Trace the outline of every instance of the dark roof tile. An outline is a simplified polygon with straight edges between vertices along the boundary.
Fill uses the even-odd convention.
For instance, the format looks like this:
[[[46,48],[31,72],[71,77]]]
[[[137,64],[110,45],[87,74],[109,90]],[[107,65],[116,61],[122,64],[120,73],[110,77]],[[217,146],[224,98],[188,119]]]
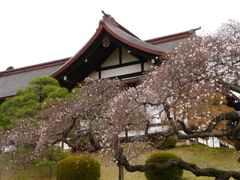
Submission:
[[[8,75],[4,76],[0,76],[0,85],[1,83],[0,92],[0,99],[4,97],[12,96],[15,95],[16,90],[25,88],[28,86],[29,80],[30,82],[33,78],[43,76],[49,76],[59,68],[63,65],[57,65],[55,66],[42,68],[40,69],[36,69],[29,71],[18,73]]]

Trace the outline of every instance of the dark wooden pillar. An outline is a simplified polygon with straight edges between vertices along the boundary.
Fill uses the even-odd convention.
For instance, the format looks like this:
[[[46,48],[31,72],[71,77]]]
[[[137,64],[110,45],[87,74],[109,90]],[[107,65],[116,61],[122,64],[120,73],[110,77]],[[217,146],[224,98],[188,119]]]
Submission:
[[[119,165],[119,180],[124,180],[124,167],[121,165]]]

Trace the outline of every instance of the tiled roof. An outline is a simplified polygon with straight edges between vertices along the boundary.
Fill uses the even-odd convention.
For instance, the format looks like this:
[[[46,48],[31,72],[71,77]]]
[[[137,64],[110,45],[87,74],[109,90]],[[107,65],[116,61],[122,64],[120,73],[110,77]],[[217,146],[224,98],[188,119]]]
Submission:
[[[148,43],[150,43],[156,45],[156,44],[160,44],[172,41],[179,40],[187,38],[189,38],[196,35],[196,31],[202,28],[200,26],[199,28],[191,29],[187,31],[177,33],[164,36],[160,37],[147,40],[145,41]]]
[[[127,41],[137,46],[148,49],[154,51],[163,52],[167,52],[166,50],[162,48],[151,44],[141,40],[140,39],[133,36],[123,31],[119,28],[107,22],[106,23],[106,24],[109,28],[113,32],[118,36]]]
[[[184,41],[188,39],[189,38],[184,38],[186,39],[181,39],[172,41],[159,44],[154,45],[154,46],[158,46],[157,47],[165,49],[168,53],[169,52],[173,51],[173,49],[177,47],[179,44],[179,43]]]
[[[15,95],[16,90],[26,88],[28,85],[29,81],[36,77],[45,76],[49,76],[54,72],[61,67],[66,60],[59,60],[54,62],[48,63],[44,63],[40,65],[28,66],[28,67],[16,69],[5,71],[0,72],[0,100],[5,98],[11,96]]]

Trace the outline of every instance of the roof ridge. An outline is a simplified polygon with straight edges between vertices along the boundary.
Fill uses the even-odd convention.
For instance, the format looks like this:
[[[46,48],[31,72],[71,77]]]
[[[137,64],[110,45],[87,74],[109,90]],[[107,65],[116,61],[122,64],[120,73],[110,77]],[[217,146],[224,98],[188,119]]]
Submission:
[[[54,66],[55,66],[65,63],[68,59],[69,61],[69,57],[67,58],[60,59],[58,60],[54,60],[49,62],[41,63],[33,65],[22,67],[14,69],[2,71],[0,73],[0,77],[16,74],[24,72],[31,71],[43,68]]]
[[[181,32],[173,34],[171,34],[163,36],[160,37],[147,40],[144,41],[152,44],[159,44],[164,43],[170,41],[181,39],[193,36],[194,34],[195,36],[195,31],[201,29],[201,27],[197,28],[196,28]]]

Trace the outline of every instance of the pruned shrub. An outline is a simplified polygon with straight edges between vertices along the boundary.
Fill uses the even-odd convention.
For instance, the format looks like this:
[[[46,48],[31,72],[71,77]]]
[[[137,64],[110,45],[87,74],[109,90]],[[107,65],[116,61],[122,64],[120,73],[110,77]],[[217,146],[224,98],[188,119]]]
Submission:
[[[160,170],[155,168],[150,169],[145,172],[145,177],[146,175],[147,180],[177,180],[181,178],[183,174],[183,169],[181,169],[175,166],[176,167],[172,167],[165,169]],[[146,160],[145,164],[154,163],[164,164],[165,163],[170,159],[173,158],[175,159],[180,158],[174,154],[170,153],[154,153]]]
[[[238,141],[235,145],[235,148],[238,152],[240,149],[240,143]]]
[[[94,159],[88,156],[70,156],[58,162],[57,167],[57,173],[56,171],[57,180],[99,180],[100,176],[100,163]]]
[[[159,137],[156,139],[154,141],[155,144],[158,149],[167,149],[171,148],[176,147],[177,139],[173,136],[169,136],[164,143],[164,138],[160,137]]]

